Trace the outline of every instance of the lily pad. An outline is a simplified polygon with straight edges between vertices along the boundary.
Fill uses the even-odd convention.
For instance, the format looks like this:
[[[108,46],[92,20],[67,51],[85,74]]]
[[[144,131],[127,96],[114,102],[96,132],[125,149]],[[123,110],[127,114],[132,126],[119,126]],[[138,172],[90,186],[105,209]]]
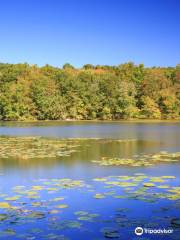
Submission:
[[[55,206],[57,208],[63,209],[64,208],[68,208],[68,205],[64,204],[60,204]]]
[[[0,214],[0,222],[4,221],[4,220],[8,219],[8,215],[6,214]]]
[[[27,218],[38,219],[46,218],[45,217],[45,213],[41,212],[34,212],[36,211],[32,212],[31,214],[27,215]]]
[[[11,208],[11,205],[9,203],[5,202],[0,202],[0,208]]]
[[[180,218],[174,218],[171,220],[171,224],[173,227],[180,228]]]
[[[147,183],[149,182],[143,184],[145,188],[146,187],[154,187],[156,185],[153,183]]]
[[[113,228],[106,227],[106,228],[101,229],[101,231],[103,234],[105,238],[112,238],[110,239],[115,238],[119,238],[119,233],[117,229]]]
[[[99,199],[105,198],[105,196],[103,195],[104,194],[98,193],[94,195],[94,198]]]

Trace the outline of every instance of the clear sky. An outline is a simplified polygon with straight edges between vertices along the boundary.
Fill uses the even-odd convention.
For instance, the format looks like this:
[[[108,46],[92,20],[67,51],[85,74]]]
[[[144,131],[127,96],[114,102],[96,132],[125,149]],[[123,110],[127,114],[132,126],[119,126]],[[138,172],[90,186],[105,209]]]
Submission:
[[[67,62],[79,67],[87,63],[115,65],[129,61],[132,61],[138,64],[143,63],[147,66],[174,66],[180,62],[180,0],[0,0],[0,62],[7,62],[11,63],[26,62],[41,65],[48,64],[56,66],[61,66]]]

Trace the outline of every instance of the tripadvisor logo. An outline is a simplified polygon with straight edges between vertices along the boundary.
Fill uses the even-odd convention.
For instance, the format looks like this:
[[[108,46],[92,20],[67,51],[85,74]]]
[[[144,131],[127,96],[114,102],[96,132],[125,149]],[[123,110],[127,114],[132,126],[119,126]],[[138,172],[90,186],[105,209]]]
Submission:
[[[143,228],[139,227],[136,227],[135,232],[135,234],[139,236],[143,234]]]
[[[145,228],[144,229],[141,227],[136,227],[135,230],[135,234],[139,236],[143,234],[143,233],[146,234],[171,234],[173,233],[173,229],[164,229],[166,228],[160,229],[161,228],[157,229],[153,229]]]

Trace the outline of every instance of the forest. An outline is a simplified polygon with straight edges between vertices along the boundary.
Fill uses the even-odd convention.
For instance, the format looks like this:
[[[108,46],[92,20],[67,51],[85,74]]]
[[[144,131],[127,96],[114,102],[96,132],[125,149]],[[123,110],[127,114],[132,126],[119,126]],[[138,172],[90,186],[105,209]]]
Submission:
[[[67,63],[61,68],[48,65],[41,67],[25,63],[21,64],[14,64],[0,63],[0,120],[5,121],[58,120],[109,120],[132,119],[180,119],[180,65],[173,67],[146,67],[142,64],[137,65],[131,62],[115,66],[97,65],[86,64],[81,68],[74,68],[71,64]]]

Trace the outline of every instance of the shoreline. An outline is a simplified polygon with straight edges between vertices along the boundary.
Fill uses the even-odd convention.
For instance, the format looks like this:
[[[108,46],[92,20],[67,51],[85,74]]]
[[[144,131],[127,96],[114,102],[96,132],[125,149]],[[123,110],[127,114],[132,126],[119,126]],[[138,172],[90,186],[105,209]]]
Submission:
[[[0,120],[0,123],[47,123],[45,122],[49,123],[52,122],[56,123],[61,122],[67,123],[74,122],[89,122],[96,123],[94,122],[100,123],[113,122],[111,123],[126,122],[132,123],[135,122],[150,122],[154,123],[163,122],[180,122],[180,119],[129,119],[111,120],[100,120],[96,119],[92,120],[80,120],[72,119],[68,119],[66,120],[22,120],[12,121],[4,120]]]

